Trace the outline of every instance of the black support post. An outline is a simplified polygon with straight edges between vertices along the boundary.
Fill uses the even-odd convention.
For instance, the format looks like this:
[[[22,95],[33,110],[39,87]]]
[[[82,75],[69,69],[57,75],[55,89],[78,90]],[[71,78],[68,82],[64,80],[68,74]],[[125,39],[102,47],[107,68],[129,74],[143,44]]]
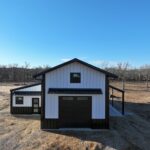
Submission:
[[[114,106],[114,91],[112,87],[112,106]]]
[[[111,85],[109,85],[109,88],[113,89],[112,90],[112,106],[114,106],[114,90],[118,91],[118,92],[122,93],[122,115],[126,114],[125,113],[125,91],[121,89],[115,87]]]
[[[124,92],[122,92],[122,115],[124,115],[124,96],[125,96]]]

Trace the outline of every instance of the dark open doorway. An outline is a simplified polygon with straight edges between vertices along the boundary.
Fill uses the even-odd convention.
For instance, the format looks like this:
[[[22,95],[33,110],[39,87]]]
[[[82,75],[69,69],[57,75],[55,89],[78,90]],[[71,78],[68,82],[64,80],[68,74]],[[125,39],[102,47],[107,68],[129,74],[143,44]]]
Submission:
[[[33,114],[39,114],[40,113],[39,102],[39,98],[32,98],[32,110]]]

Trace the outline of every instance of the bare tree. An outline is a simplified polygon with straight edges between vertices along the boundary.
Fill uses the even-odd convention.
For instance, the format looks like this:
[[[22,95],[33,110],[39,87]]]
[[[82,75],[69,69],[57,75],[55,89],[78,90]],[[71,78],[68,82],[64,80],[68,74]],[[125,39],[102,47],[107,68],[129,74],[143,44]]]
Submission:
[[[106,69],[109,68],[109,63],[105,61],[103,61],[100,66],[100,68]]]
[[[118,63],[118,65],[116,66],[111,66],[111,63],[109,63],[105,62],[101,64],[101,67],[107,70],[108,71],[113,73],[119,76],[119,80],[122,80],[122,85],[124,90],[125,88],[125,81],[144,81],[147,88],[149,88],[150,84],[149,82],[150,80],[150,65],[145,65],[141,67],[137,68],[131,68],[128,63]],[[0,65],[0,82],[24,82],[24,84],[27,82],[36,81],[33,79],[33,75],[38,73],[46,69],[50,68],[50,66],[48,65],[40,66],[31,68],[29,63],[25,62],[26,63],[22,66],[17,65],[19,64],[5,65]]]
[[[30,68],[30,63],[26,62],[25,63],[23,67],[24,71],[23,78],[24,76],[24,84],[25,86],[25,81],[27,81],[28,72],[29,66]]]
[[[149,88],[149,84],[150,72],[150,65],[145,65],[141,67],[141,70],[145,78],[146,82],[146,88],[148,89]]]
[[[122,87],[124,91],[125,89],[125,83],[126,79],[127,71],[129,67],[130,66],[128,62],[124,63],[119,63],[117,64],[118,74],[119,76],[122,80]]]

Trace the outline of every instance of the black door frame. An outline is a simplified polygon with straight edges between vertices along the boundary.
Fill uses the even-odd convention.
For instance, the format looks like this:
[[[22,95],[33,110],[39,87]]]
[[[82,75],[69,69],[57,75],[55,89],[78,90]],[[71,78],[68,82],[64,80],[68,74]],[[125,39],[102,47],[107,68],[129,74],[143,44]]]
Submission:
[[[35,114],[39,114],[40,113],[39,109],[40,110],[39,104],[39,99],[41,98],[32,98],[32,113]],[[37,99],[38,101],[38,103],[35,104],[38,104],[38,112],[34,112],[34,99]]]

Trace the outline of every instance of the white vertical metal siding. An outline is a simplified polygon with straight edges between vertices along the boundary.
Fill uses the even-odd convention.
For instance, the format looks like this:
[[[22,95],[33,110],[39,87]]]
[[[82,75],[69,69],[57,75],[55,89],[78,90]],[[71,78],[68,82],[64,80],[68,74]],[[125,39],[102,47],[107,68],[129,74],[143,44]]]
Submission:
[[[59,105],[58,95],[50,94],[49,94],[47,98],[49,99],[45,102],[45,118],[49,119],[47,118],[56,119],[60,117],[58,117],[59,113],[59,107],[58,109]]]
[[[41,85],[38,85],[30,87],[17,90],[14,91],[41,91]]]
[[[101,95],[95,95],[93,96],[92,97],[92,119],[105,119],[105,101],[103,100]]]
[[[24,96],[20,95],[16,96],[18,95],[13,95],[12,101],[12,105],[15,107],[32,107],[32,98],[39,98],[39,105],[41,108],[41,96]],[[23,104],[16,104],[16,97],[23,97]]]
[[[101,95],[90,95],[88,96],[92,96],[92,118],[95,119],[104,119],[105,117],[105,74],[95,70],[77,62],[73,62],[75,63],[69,64],[67,65],[48,73],[46,73],[45,84],[45,117],[48,118],[58,118],[59,114],[58,105],[58,96],[60,95],[56,95],[48,94],[48,89],[51,88],[97,88],[101,89],[103,94]],[[70,73],[72,72],[80,72],[81,74],[81,83],[70,83]],[[66,93],[64,96],[67,95]],[[76,95],[71,95],[74,96]],[[84,95],[87,96],[89,95]]]
[[[46,119],[58,119],[59,117],[59,96],[92,96],[92,119],[105,119],[105,102],[102,98],[102,95],[85,95],[81,94],[83,95],[75,94],[49,94],[48,97],[48,99],[45,104],[45,115]]]
[[[46,74],[46,89],[51,88],[101,88],[103,89],[105,82],[105,74],[88,67],[79,63],[75,62],[75,63],[70,64],[55,70]],[[70,83],[70,73],[72,72],[80,72],[81,74],[81,83]]]

